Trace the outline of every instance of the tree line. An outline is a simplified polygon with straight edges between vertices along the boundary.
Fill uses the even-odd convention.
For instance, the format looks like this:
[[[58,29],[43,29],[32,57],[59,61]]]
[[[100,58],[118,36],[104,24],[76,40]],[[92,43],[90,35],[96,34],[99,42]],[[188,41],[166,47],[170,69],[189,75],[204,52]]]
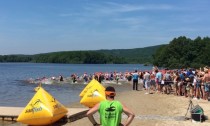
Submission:
[[[0,55],[0,62],[25,62],[42,63],[56,63],[75,64],[124,64],[128,63],[123,57],[115,56],[102,53],[93,51],[68,51],[64,52],[56,52],[43,54],[29,55]]]
[[[55,52],[42,54],[30,55],[7,55],[1,56],[0,54],[0,62],[23,62],[44,63],[59,63],[80,64],[140,64],[138,63],[143,64],[145,63],[150,64],[152,63],[152,54],[154,54],[156,50],[161,46],[159,45],[160,46],[155,46],[142,48],[130,49],[123,49],[103,50],[83,51],[71,51]]]
[[[0,62],[22,62],[45,63],[56,63],[77,64],[135,64],[145,64],[143,63],[152,64],[160,67],[171,68],[185,68],[190,67],[197,68],[205,66],[210,66],[210,37],[203,37],[205,38],[198,37],[193,40],[184,36],[179,36],[181,37],[175,38],[168,43],[170,44],[154,46],[142,48],[130,49],[120,49],[106,50],[84,51],[71,51],[55,52],[42,54],[30,55],[0,55]]]
[[[206,66],[210,66],[210,38],[208,37],[203,37],[205,38],[198,37],[193,40],[184,36],[179,36],[181,37],[175,38],[167,45],[161,46],[156,52],[153,56],[153,64],[158,66],[170,68],[186,68],[190,67],[194,68],[198,68]]]
[[[123,64],[127,63],[124,59],[124,58],[111,55],[109,55],[102,53],[91,51],[68,51],[64,52],[57,52],[46,54],[41,54],[35,55],[32,61],[32,62],[41,63],[64,63],[81,64]]]
[[[0,55],[0,62],[31,62],[33,58],[33,56],[25,55]]]

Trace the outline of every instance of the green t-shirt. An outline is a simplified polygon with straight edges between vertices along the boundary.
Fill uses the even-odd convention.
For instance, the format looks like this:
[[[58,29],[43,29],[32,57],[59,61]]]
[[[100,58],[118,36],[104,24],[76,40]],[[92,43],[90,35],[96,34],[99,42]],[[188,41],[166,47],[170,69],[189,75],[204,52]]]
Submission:
[[[104,100],[106,101],[102,101],[100,104],[99,112],[100,114],[100,124],[103,126],[119,126],[119,125],[121,122],[121,115],[123,111],[123,109],[122,104],[118,101],[112,101]]]

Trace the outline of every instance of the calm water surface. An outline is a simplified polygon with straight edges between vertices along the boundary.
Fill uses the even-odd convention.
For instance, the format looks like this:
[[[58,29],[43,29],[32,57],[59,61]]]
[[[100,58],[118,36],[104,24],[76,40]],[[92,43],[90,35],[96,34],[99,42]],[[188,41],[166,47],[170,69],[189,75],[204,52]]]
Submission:
[[[37,84],[30,84],[23,81],[30,78],[34,78],[49,77],[62,75],[65,77],[69,77],[71,74],[76,73],[81,76],[85,72],[89,73],[100,72],[109,72],[118,71],[123,72],[127,71],[132,71],[136,69],[143,70],[150,70],[152,66],[145,66],[137,64],[55,64],[21,63],[0,63],[0,106],[14,106],[23,107],[27,105],[27,104],[33,96],[35,92],[34,93],[34,88],[37,87]],[[78,96],[79,94],[86,85],[80,84],[53,84],[49,85],[43,85],[41,86],[60,102],[65,105],[70,105],[68,104],[81,100]]]

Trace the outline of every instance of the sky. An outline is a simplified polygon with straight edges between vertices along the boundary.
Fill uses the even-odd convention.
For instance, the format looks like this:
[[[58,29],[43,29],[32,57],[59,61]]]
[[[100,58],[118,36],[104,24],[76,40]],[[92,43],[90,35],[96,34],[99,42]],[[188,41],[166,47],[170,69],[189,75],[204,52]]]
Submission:
[[[163,44],[167,44],[175,38],[181,36],[185,36],[189,38],[194,39],[199,36],[202,37],[209,37],[210,33],[210,0],[0,0],[0,55],[21,54],[35,54],[51,52],[64,51],[87,50],[112,49],[125,49],[140,48]]]

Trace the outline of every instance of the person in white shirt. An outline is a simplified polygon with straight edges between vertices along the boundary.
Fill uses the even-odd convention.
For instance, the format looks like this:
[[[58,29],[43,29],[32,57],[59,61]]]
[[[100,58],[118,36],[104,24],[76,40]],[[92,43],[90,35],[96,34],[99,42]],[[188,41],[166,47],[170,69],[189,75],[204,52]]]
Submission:
[[[151,83],[150,73],[148,72],[147,71],[144,75],[145,83],[145,87],[147,92],[144,94],[150,94],[150,81]]]

